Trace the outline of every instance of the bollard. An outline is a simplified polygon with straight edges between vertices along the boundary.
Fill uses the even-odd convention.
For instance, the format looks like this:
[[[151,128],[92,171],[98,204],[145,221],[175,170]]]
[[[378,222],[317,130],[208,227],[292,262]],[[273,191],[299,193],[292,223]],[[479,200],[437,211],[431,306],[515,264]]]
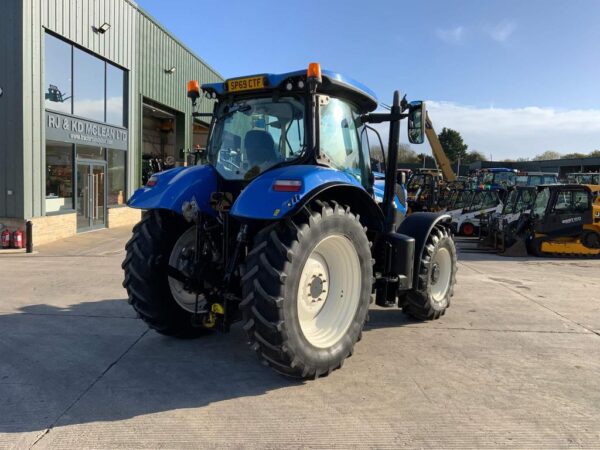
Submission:
[[[33,225],[31,221],[27,221],[26,224],[26,253],[32,253],[33,249],[32,233],[32,229]]]

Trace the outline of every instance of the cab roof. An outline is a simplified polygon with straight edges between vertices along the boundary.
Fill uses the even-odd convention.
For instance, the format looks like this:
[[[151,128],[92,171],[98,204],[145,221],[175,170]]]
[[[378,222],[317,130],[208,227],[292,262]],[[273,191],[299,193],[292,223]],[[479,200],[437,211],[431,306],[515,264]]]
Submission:
[[[516,169],[504,168],[485,168],[479,170],[482,172],[496,173],[503,172],[517,172]]]
[[[568,183],[566,184],[546,184],[537,186],[538,191],[543,190],[541,189],[548,188],[554,190],[560,189],[561,190],[587,190],[594,193],[596,192],[600,192],[600,185],[582,184],[578,184]]]
[[[377,95],[370,88],[359,82],[343,75],[329,70],[322,70],[322,83],[317,91],[325,94],[343,98],[351,101],[358,105],[362,113],[370,112],[376,109],[378,105]],[[248,75],[249,78],[254,77],[263,76],[265,80],[265,88],[255,91],[242,91],[239,93],[243,95],[253,92],[258,92],[282,87],[284,83],[291,79],[299,79],[306,78],[307,71],[304,69],[295,71],[278,74],[264,74]],[[208,92],[214,92],[218,97],[228,95],[227,86],[229,79],[219,83],[214,83],[202,84],[201,89]],[[238,79],[246,77],[236,77],[231,79]]]

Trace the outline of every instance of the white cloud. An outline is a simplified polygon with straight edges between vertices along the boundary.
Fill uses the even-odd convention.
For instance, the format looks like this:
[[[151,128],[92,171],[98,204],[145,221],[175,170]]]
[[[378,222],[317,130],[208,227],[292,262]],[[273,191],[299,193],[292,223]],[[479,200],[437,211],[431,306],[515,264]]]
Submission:
[[[495,25],[487,27],[485,30],[486,32],[494,41],[502,43],[507,41],[515,31],[517,26],[514,21],[504,21]]]
[[[553,150],[562,153],[582,152],[587,153],[600,147],[600,109],[582,110],[568,110],[552,108],[531,107],[513,108],[485,108],[463,105],[449,102],[427,101],[427,108],[434,127],[438,134],[444,126],[459,131],[470,150],[478,150],[488,157],[493,156],[494,160],[523,157],[530,158],[547,150]],[[428,144],[418,146],[414,145],[413,149],[419,152],[431,153]],[[379,127],[383,140],[387,145],[387,126]],[[406,142],[405,130],[406,124],[402,123],[402,141]]]
[[[103,117],[105,105],[103,99],[98,100],[82,99],[75,102],[75,114],[84,117],[98,118]],[[109,116],[123,113],[122,108],[123,101],[122,97],[109,97],[107,100],[107,112]]]
[[[464,29],[461,25],[456,27],[447,29],[436,29],[436,33],[439,38],[445,42],[452,43],[456,44],[462,42],[464,35]]]

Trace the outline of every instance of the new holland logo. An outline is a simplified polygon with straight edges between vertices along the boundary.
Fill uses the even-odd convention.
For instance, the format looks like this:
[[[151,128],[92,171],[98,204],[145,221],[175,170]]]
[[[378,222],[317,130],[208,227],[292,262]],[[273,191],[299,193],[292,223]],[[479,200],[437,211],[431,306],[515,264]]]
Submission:
[[[573,217],[571,218],[570,218],[562,220],[562,224],[569,224],[582,221],[582,217]]]

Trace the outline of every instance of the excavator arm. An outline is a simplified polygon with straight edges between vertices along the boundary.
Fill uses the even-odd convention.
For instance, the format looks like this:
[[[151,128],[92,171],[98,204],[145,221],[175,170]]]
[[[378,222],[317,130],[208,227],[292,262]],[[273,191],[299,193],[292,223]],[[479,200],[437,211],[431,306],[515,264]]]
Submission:
[[[456,175],[452,169],[450,161],[446,155],[435,131],[433,128],[429,115],[427,113],[425,132],[431,148],[432,149],[432,153],[436,161],[438,166],[441,170],[444,178],[447,182],[451,182],[456,181]]]

